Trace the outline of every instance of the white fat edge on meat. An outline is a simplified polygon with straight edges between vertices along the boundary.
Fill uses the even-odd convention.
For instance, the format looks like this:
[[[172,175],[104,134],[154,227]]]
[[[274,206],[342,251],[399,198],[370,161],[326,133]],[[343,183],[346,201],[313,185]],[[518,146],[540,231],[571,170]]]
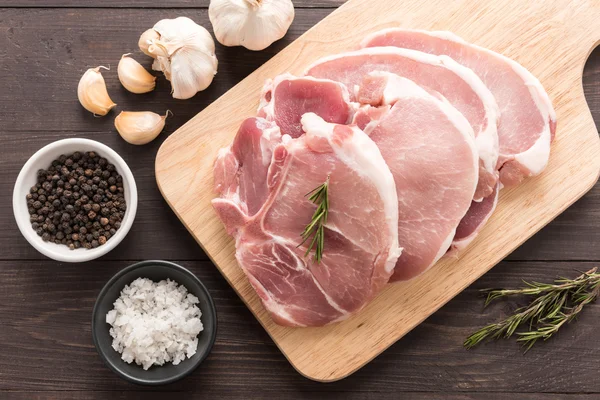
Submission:
[[[394,178],[376,144],[362,131],[356,127],[351,127],[354,133],[350,141],[345,141],[341,147],[333,142],[333,128],[335,124],[328,123],[314,113],[305,113],[300,120],[306,134],[326,138],[333,149],[338,159],[360,175],[369,179],[374,185],[378,191],[384,205],[384,210],[391,240],[390,248],[385,266],[386,272],[391,273],[402,251],[398,243],[398,198]]]
[[[392,55],[416,59],[431,64],[440,64],[439,58],[438,56],[414,50],[388,46],[390,47],[373,47],[326,56],[319,59],[312,64],[308,66],[304,72],[304,75],[310,77],[309,72],[310,70],[319,65],[342,58],[349,57],[357,57],[365,55]]]
[[[394,55],[411,59],[420,62],[433,65],[440,65],[456,74],[468,84],[481,100],[484,107],[486,116],[488,120],[487,126],[483,132],[478,132],[478,136],[485,136],[476,143],[482,148],[477,151],[481,154],[486,169],[493,173],[495,173],[499,150],[497,127],[500,115],[499,108],[493,95],[476,74],[470,69],[459,64],[447,56],[439,56],[415,50],[390,46],[386,47],[369,47],[358,50],[325,57],[318,60],[306,69],[305,74],[309,74],[310,70],[319,65],[345,57],[357,57],[363,55]],[[393,28],[375,33],[371,36],[377,35],[381,32],[397,30]],[[363,43],[363,45],[367,43],[368,37]]]
[[[534,144],[525,151],[515,155],[514,159],[530,171],[532,175],[539,175],[546,167],[550,156],[552,137],[550,125],[550,120],[556,122],[556,114],[548,95],[538,79],[529,72],[525,67],[514,61],[507,58],[513,70],[522,78],[530,93],[533,100],[541,114],[544,121],[544,126],[540,135]]]
[[[481,100],[484,107],[487,121],[487,125],[484,130],[476,134],[476,141],[480,158],[483,160],[485,168],[492,173],[496,173],[495,169],[499,155],[499,140],[497,128],[500,116],[500,110],[495,98],[491,92],[474,71],[460,64],[448,56],[443,55],[438,57],[440,57],[444,65],[455,73],[468,84]]]
[[[432,36],[460,43],[474,48],[508,63],[513,70],[523,81],[528,88],[533,100],[537,107],[544,121],[544,125],[543,129],[535,143],[528,149],[518,154],[514,155],[514,159],[530,171],[534,175],[541,173],[546,167],[550,155],[551,139],[550,120],[556,122],[556,114],[551,101],[546,91],[540,81],[524,67],[520,64],[512,59],[491,50],[466,41],[452,32],[443,31],[423,32]]]

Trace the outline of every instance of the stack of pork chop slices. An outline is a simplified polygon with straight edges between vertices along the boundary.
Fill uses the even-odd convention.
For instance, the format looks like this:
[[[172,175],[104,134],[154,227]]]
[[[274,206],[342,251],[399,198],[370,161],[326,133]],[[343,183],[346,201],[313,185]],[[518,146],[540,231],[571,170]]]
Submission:
[[[219,152],[215,165],[215,190],[219,196],[212,203],[230,235],[236,239],[236,259],[275,322],[293,327],[320,326],[343,320],[364,307],[388,282],[409,280],[425,271],[445,255],[459,252],[475,238],[494,211],[501,187],[519,184],[523,179],[541,173],[547,164],[556,125],[555,115],[550,101],[539,81],[518,63],[492,51],[470,44],[450,33],[389,28],[367,37],[358,50],[323,58],[308,68],[304,76],[280,75],[265,83],[257,116],[244,121],[233,143]],[[328,186],[328,215],[324,230],[322,259],[315,258],[301,235],[317,208],[305,195],[326,182]]]

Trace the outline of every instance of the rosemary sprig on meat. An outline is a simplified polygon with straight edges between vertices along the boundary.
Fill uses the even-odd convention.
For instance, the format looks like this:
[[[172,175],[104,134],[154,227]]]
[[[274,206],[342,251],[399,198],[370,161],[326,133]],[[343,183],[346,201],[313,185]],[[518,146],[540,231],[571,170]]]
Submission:
[[[485,326],[468,337],[463,344],[468,350],[486,340],[504,338],[509,338],[514,335],[518,336],[517,341],[524,345],[526,353],[539,340],[547,340],[559,331],[561,327],[575,319],[581,312],[585,306],[595,301],[600,293],[600,275],[595,267],[573,279],[563,278],[556,279],[553,284],[547,284],[535,282],[524,282],[527,286],[519,289],[501,290],[484,289],[483,292],[487,294],[485,303],[486,307],[493,301],[500,298],[516,295],[536,296],[529,305],[515,310],[514,314],[499,322]],[[527,324],[529,329],[522,332],[517,332],[518,327]]]
[[[328,192],[329,186],[329,176],[327,180],[321,185],[317,187],[305,195],[313,203],[317,205],[317,208],[313,214],[311,221],[305,228],[301,234],[302,240],[298,247],[306,242],[313,236],[304,256],[308,256],[313,249],[315,248],[314,261],[318,263],[321,261],[323,255],[324,245],[324,226],[326,225],[327,221],[329,206]]]

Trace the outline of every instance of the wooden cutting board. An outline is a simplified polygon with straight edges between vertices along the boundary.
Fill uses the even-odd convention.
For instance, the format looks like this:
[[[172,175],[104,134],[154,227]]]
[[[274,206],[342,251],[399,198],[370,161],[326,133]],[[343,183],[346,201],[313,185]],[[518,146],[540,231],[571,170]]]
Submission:
[[[350,0],[196,116],[167,139],[156,157],[156,176],[161,192],[171,207],[270,335],[286,357],[301,374],[318,381],[335,381],[353,373],[395,342],[473,282],[588,191],[597,180],[600,172],[600,143],[597,131],[586,103],[582,86],[582,71],[587,58],[600,39],[600,0]],[[470,41],[516,59],[542,81],[557,111],[558,127],[549,165],[543,174],[513,189],[503,190],[497,210],[486,227],[473,244],[456,259],[444,259],[423,275],[411,281],[389,286],[359,314],[342,323],[320,328],[285,328],[273,323],[234,258],[234,242],[226,233],[211,206],[213,178],[212,167],[218,149],[229,145],[243,119],[255,115],[261,88],[265,80],[284,72],[301,74],[306,67],[320,57],[357,48],[359,42],[369,33],[393,26],[434,30],[449,30]]]

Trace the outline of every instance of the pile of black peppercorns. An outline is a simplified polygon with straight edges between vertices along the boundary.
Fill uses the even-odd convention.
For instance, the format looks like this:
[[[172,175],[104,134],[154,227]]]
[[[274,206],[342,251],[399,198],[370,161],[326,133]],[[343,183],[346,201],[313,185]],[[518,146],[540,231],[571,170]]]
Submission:
[[[76,152],[70,155],[62,155],[46,170],[39,170],[37,176],[37,184],[31,188],[26,197],[32,227],[44,241],[66,245],[71,249],[84,248],[91,249],[105,244],[119,229],[127,207],[124,195],[123,180],[116,170],[115,166],[94,152]]]

